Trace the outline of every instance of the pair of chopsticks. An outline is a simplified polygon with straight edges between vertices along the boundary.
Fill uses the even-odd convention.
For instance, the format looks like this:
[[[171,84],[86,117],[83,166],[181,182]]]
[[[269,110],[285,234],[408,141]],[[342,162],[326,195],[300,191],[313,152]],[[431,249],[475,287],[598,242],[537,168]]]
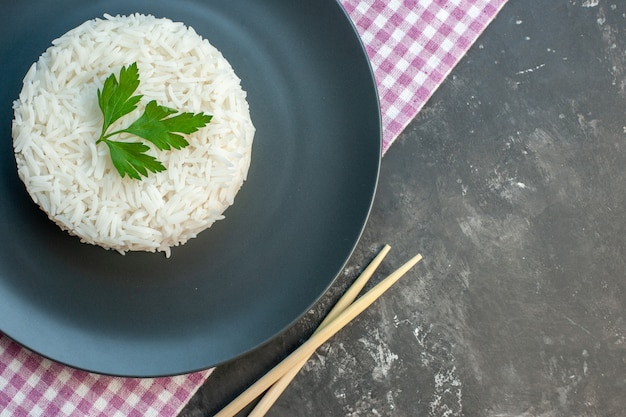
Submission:
[[[266,393],[249,415],[249,417],[262,417],[271,407],[291,381],[295,377],[311,356],[319,347],[367,308],[423,258],[419,253],[362,296],[355,301],[358,295],[374,273],[391,248],[386,244],[379,253],[340,299],[307,341],[219,412],[214,417],[232,417],[266,391]]]

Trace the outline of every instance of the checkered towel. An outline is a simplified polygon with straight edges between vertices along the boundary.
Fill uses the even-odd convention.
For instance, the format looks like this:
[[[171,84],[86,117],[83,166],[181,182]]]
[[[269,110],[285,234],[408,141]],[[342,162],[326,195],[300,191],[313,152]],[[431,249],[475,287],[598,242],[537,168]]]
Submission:
[[[507,0],[341,0],[361,36],[371,61],[379,91],[383,125],[383,151],[387,150],[394,140],[414,117],[504,4]],[[104,417],[133,416],[175,416],[210,374],[210,370],[176,377],[140,379],[103,376],[73,369],[50,361],[19,346],[0,333],[0,417],[33,416],[100,416]]]

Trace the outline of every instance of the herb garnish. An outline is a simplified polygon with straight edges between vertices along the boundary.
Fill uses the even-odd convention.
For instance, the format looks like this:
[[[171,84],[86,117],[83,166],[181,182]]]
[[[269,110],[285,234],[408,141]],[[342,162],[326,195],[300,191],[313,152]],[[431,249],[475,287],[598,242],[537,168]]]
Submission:
[[[211,121],[212,116],[200,113],[183,112],[173,116],[178,110],[159,105],[155,100],[148,102],[142,116],[136,120],[126,128],[107,133],[110,126],[120,118],[136,109],[139,102],[143,96],[133,94],[139,85],[139,75],[137,64],[133,63],[127,67],[121,67],[118,81],[113,73],[105,81],[102,91],[97,91],[98,103],[103,115],[103,124],[100,136],[96,143],[104,142],[108,146],[113,164],[123,178],[126,174],[131,178],[140,180],[142,175],[147,177],[149,171],[154,173],[166,170],[161,162],[147,153],[151,148],[142,142],[124,142],[108,139],[113,136],[124,133],[132,134],[148,141],[160,150],[181,149],[189,145],[188,141],[180,134],[190,134],[207,125]]]

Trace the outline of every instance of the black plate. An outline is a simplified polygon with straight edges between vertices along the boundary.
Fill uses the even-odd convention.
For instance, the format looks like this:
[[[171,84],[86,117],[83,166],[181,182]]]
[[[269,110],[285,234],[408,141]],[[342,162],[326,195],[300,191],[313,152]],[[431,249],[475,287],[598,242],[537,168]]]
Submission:
[[[337,276],[359,239],[375,193],[381,154],[381,129],[377,94],[369,63],[354,28],[340,5],[333,0],[167,1],[114,0],[93,2],[56,0],[32,2],[2,1],[0,19],[0,170],[0,239],[0,329],[18,342],[56,361],[94,372],[126,376],[158,376],[185,373],[210,367],[245,353],[277,335],[310,308]],[[257,129],[249,177],[224,219],[181,248],[175,248],[169,260],[160,254],[132,253],[125,256],[83,243],[61,231],[32,203],[16,173],[11,140],[12,101],[18,96],[25,72],[54,39],[86,20],[108,14],[129,14],[137,12],[184,22],[220,49],[242,79]]]

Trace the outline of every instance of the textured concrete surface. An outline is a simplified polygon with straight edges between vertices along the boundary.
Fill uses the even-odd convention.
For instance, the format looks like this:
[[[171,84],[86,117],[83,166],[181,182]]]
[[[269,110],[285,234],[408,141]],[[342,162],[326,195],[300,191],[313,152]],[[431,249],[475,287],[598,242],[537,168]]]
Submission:
[[[272,343],[217,369],[180,416],[210,416],[301,343],[325,313],[385,242],[393,247],[375,280],[380,279],[419,250],[426,260],[352,324],[319,350],[267,415],[278,416],[626,416],[626,169],[626,3],[615,0],[511,0],[411,125],[384,157],[378,194],[369,223],[356,252],[330,292],[300,322]]]

